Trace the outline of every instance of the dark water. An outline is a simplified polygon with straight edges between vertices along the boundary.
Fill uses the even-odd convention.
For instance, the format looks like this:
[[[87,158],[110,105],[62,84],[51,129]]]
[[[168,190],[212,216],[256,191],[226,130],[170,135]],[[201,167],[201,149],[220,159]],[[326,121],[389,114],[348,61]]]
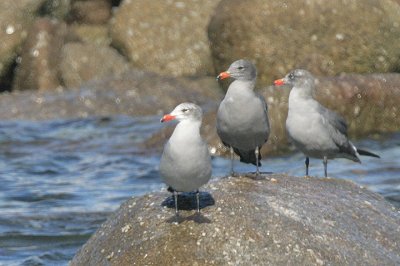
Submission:
[[[111,118],[97,118],[43,122],[1,122],[0,127],[0,265],[66,265],[77,250],[106,218],[113,211],[127,198],[163,188],[158,175],[159,155],[146,155],[138,147],[138,143],[163,126],[158,123],[158,117],[135,118],[120,116]],[[388,136],[384,141],[366,140],[355,143],[383,155],[381,160],[365,157],[361,165],[345,160],[337,160],[329,163],[330,176],[350,179],[383,195],[395,205],[400,206],[400,133]],[[304,174],[303,159],[302,154],[294,154],[286,157],[272,158],[263,161],[263,171],[283,172],[300,176]],[[215,157],[213,176],[225,175],[229,166],[229,161]],[[311,174],[322,176],[323,170],[321,161],[311,160]],[[254,171],[251,166],[236,163],[236,169],[240,171]]]

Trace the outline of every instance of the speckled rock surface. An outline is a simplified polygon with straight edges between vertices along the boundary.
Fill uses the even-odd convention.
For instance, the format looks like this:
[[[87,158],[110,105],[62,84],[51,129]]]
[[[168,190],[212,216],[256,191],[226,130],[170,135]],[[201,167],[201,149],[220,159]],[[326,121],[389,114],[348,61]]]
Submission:
[[[72,266],[79,265],[351,265],[398,265],[400,261],[400,213],[380,196],[349,182],[341,180],[293,177],[282,175],[267,175],[265,180],[255,180],[243,177],[237,178],[227,178],[207,184],[201,195],[202,216],[195,215],[194,207],[195,199],[193,194],[187,194],[181,197],[181,218],[175,218],[172,200],[168,192],[159,192],[129,199],[107,220],[78,252],[71,263]]]
[[[42,90],[50,90],[61,86],[59,75],[60,54],[67,32],[67,28],[65,23],[47,18],[40,18],[35,21],[30,30],[22,48],[18,65],[16,69],[13,84],[13,90],[25,90],[29,89]]]
[[[173,1],[155,0],[151,1],[143,0],[128,0],[122,2],[119,8],[117,8],[111,21],[111,36],[113,40],[113,45],[122,51],[136,67],[156,72],[175,76],[188,75],[198,75],[214,72],[211,59],[211,55],[207,35],[207,28],[210,17],[219,1],[220,0],[205,0],[201,1],[193,0]]]
[[[10,68],[17,56],[17,50],[20,46],[27,35],[27,31],[37,15],[36,12],[45,1],[46,0],[15,0],[11,1],[0,1],[0,26],[1,24],[0,37],[1,42],[0,49],[0,92],[10,86],[9,81],[10,81],[9,77],[11,69]]]
[[[74,38],[84,43],[89,43],[97,45],[105,46],[109,46],[111,43],[111,39],[109,35],[108,34],[108,29],[107,25],[98,25],[78,24],[72,24],[74,25],[69,25],[69,32],[73,38]]]
[[[274,0],[270,1],[256,0],[243,1],[239,0],[223,0],[218,6],[209,26],[209,34],[215,67],[218,71],[226,69],[231,63],[239,58],[247,58],[255,60],[259,72],[260,84],[265,85],[295,68],[305,68],[317,75],[335,75],[343,72],[350,73],[396,72],[400,70],[400,6],[392,0],[372,0],[368,1],[358,0],[323,1],[319,0],[301,1],[286,1]]]
[[[63,46],[61,53],[61,58],[60,69],[63,85],[67,87],[77,87],[86,81],[94,79],[101,79],[106,77],[117,76],[123,73],[129,69],[128,62],[114,49],[108,46],[96,45],[89,43],[68,43]]]
[[[316,97],[321,103],[344,116],[349,126],[349,137],[354,138],[372,136],[376,133],[395,132],[400,131],[400,74],[379,74],[365,75],[348,74],[335,77],[320,77],[317,81]],[[269,86],[259,90],[266,100],[269,106],[269,115],[271,127],[271,132],[269,140],[264,146],[261,151],[264,156],[274,154],[287,152],[289,148],[286,133],[285,123],[287,115],[288,103],[289,87],[279,87]],[[203,134],[212,148],[211,150],[217,155],[229,155],[228,151],[222,144],[217,136],[215,127],[216,117],[216,109],[205,115],[202,128]],[[155,150],[159,153],[165,142],[170,136],[172,132],[172,127],[167,127],[149,138],[145,143],[146,148]]]

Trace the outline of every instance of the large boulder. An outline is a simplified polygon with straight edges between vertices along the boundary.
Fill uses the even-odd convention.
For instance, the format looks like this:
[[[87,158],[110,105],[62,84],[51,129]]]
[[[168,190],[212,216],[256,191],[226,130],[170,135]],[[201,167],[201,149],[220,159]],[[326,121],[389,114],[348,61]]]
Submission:
[[[234,61],[240,58],[248,58],[255,61],[259,71],[259,83],[265,85],[295,68],[304,68],[318,75],[335,75],[343,72],[348,73],[364,73],[395,72],[400,70],[400,6],[392,0],[373,0],[369,1],[357,0],[324,1],[316,0],[305,1],[255,0],[244,1],[238,0],[223,0],[218,6],[209,26],[209,33],[215,68],[219,70],[224,70]]]
[[[60,70],[63,84],[67,87],[78,87],[84,82],[94,79],[100,79],[111,76],[118,76],[129,69],[129,63],[114,49],[107,46],[96,45],[89,43],[70,42],[64,45],[61,52],[61,59]]]
[[[0,37],[1,42],[0,49],[0,91],[9,89],[12,72],[13,71],[12,67],[17,56],[17,50],[21,45],[27,34],[27,32],[37,15],[37,12],[46,0],[15,0],[11,1],[0,1],[0,26],[1,24]]]
[[[47,18],[41,18],[36,20],[29,32],[22,48],[15,73],[13,85],[13,90],[24,90],[28,89],[45,90],[54,89],[60,86],[59,71],[60,55],[61,49],[64,44],[65,37],[67,33],[67,28],[65,23]]]
[[[129,199],[107,220],[78,252],[71,262],[71,266],[92,265],[278,265],[400,265],[400,214],[392,205],[376,194],[349,182],[335,179],[299,178],[282,175],[269,175],[266,179],[256,181],[246,178],[226,178],[206,186],[201,194],[202,215],[195,215],[195,194],[187,194],[180,197],[181,218],[174,217],[173,201],[168,192],[154,193]]]
[[[214,72],[212,65],[211,56],[207,35],[207,28],[210,17],[219,1],[213,0],[195,1],[197,0],[174,0],[170,1],[158,0],[149,1],[145,0],[136,0],[134,1],[123,1],[116,11],[111,21],[111,34],[113,41],[113,45],[123,52],[135,66],[143,69],[165,74],[176,76],[187,75],[201,75]]]

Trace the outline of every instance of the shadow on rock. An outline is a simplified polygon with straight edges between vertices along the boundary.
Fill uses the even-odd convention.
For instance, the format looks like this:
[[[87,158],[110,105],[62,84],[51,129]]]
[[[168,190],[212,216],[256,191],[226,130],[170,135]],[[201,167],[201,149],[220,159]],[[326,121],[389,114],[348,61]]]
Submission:
[[[175,223],[179,224],[184,222],[187,221],[192,221],[198,224],[210,223],[213,222],[202,214],[197,212],[192,215],[185,217],[182,216],[178,214],[179,215],[175,215],[166,220],[167,223]]]
[[[196,193],[194,192],[183,192],[185,193],[180,193],[178,196],[178,209],[181,210],[196,210],[197,208],[196,197]],[[215,201],[211,194],[207,192],[200,192],[200,209],[202,209],[209,206],[213,206],[215,203]],[[161,206],[165,206],[169,208],[175,208],[174,199],[173,195],[172,195],[168,197],[161,203]]]

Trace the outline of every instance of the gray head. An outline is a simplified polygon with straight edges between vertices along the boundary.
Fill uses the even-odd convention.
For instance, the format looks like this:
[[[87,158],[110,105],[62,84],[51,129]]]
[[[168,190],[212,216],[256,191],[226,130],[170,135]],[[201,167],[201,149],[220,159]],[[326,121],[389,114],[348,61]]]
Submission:
[[[224,79],[230,77],[237,80],[252,81],[256,79],[257,73],[256,67],[255,67],[253,63],[247,60],[241,59],[236,61],[231,64],[227,71],[223,72],[222,72],[218,75],[217,79]]]
[[[186,103],[182,103],[175,107],[175,109],[169,114],[164,115],[162,119],[161,118],[161,122],[164,122],[176,119],[176,120],[181,121],[188,120],[197,121],[201,121],[202,119],[202,108],[197,105],[192,103],[184,102]]]
[[[283,85],[290,85],[294,88],[303,90],[306,94],[311,94],[314,88],[314,78],[310,72],[306,70],[302,69],[296,69],[287,74],[284,78],[280,79],[274,81],[274,84],[278,86]]]
[[[276,80],[275,80],[274,84],[280,86],[278,85],[282,85],[286,84],[291,85],[294,87],[313,86],[314,84],[314,78],[310,72],[306,70],[302,69],[296,69],[287,74],[284,78]]]

